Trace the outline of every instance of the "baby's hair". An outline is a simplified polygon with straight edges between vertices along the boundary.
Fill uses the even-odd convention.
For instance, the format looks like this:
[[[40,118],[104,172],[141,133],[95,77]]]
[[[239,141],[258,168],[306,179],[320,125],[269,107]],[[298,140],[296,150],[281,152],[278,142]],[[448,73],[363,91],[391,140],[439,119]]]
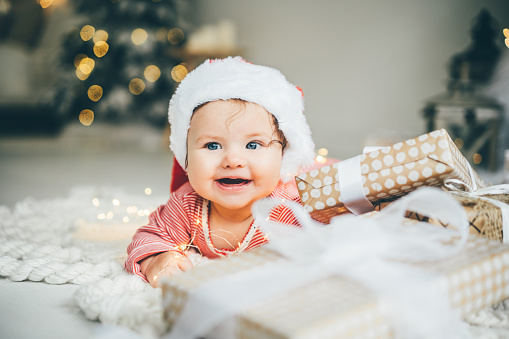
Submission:
[[[287,140],[282,130],[280,129],[278,120],[274,115],[268,112],[269,116],[272,117],[272,121],[275,131],[277,138],[270,141],[269,145],[275,143],[279,143],[282,147],[283,152],[287,144]],[[226,100],[236,104],[241,105],[245,108],[247,101],[242,99],[230,99]],[[209,102],[206,102],[201,104],[194,108],[191,117],[191,121],[195,112]],[[234,114],[229,120],[230,121],[234,119],[236,115],[240,113],[240,110]],[[185,168],[189,167],[188,166],[188,159],[186,153],[185,164]],[[186,150],[187,148],[187,140],[186,142]]]

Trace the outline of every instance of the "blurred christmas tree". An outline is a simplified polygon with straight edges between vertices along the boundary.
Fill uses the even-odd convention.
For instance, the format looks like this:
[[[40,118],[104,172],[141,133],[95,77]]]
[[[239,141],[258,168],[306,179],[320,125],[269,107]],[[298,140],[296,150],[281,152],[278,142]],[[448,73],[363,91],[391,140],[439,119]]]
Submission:
[[[176,85],[188,73],[180,60],[171,53],[172,49],[178,49],[185,39],[184,33],[186,24],[181,17],[186,5],[185,0],[72,0],[76,13],[83,16],[83,26],[70,30],[64,39],[60,67],[62,75],[55,100],[55,104],[58,110],[66,114],[70,120],[80,119],[83,124],[89,125],[93,120],[119,122],[137,120],[144,120],[164,127],[167,117],[168,102]]]

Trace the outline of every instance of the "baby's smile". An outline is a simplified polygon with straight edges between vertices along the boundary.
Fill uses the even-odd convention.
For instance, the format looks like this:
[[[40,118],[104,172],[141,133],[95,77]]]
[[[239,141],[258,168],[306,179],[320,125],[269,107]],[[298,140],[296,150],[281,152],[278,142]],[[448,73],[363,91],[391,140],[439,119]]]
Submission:
[[[253,180],[246,179],[242,178],[220,178],[222,179],[217,179],[216,182],[221,189],[231,191],[235,191],[247,187]]]
[[[226,188],[231,187],[231,188],[238,187],[242,187],[252,182],[252,180],[241,178],[222,178],[215,181],[220,185]]]

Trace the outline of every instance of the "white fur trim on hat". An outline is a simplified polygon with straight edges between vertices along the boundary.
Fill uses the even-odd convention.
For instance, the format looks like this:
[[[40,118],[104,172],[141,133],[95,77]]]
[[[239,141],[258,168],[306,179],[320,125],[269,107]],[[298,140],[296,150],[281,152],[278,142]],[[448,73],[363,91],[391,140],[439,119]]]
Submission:
[[[169,121],[171,126],[170,147],[180,165],[185,169],[185,161],[187,153],[187,136],[193,111],[198,105],[217,100],[240,99],[260,105],[276,117],[280,128],[287,140],[287,145],[283,152],[281,171],[281,181],[286,182],[298,173],[301,168],[312,164],[314,156],[314,145],[309,127],[303,112],[304,108],[302,91],[288,82],[282,73],[275,69],[269,67],[248,63],[240,57],[229,57],[224,59],[208,60],[187,75],[178,87],[169,104]]]

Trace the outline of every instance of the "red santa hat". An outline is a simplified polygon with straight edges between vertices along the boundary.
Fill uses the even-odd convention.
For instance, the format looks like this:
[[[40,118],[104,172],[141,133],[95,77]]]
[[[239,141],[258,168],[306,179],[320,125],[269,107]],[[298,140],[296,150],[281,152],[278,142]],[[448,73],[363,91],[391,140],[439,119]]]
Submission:
[[[288,141],[283,153],[280,177],[283,182],[287,182],[299,173],[300,169],[312,164],[315,153],[311,133],[304,114],[304,100],[302,90],[288,82],[282,73],[274,68],[248,63],[240,57],[229,57],[224,59],[207,60],[187,75],[179,85],[169,104],[169,121],[171,126],[170,147],[177,161],[184,170],[187,152],[187,137],[193,110],[201,104],[217,100],[240,99],[258,104],[263,107],[277,119],[280,128]]]

